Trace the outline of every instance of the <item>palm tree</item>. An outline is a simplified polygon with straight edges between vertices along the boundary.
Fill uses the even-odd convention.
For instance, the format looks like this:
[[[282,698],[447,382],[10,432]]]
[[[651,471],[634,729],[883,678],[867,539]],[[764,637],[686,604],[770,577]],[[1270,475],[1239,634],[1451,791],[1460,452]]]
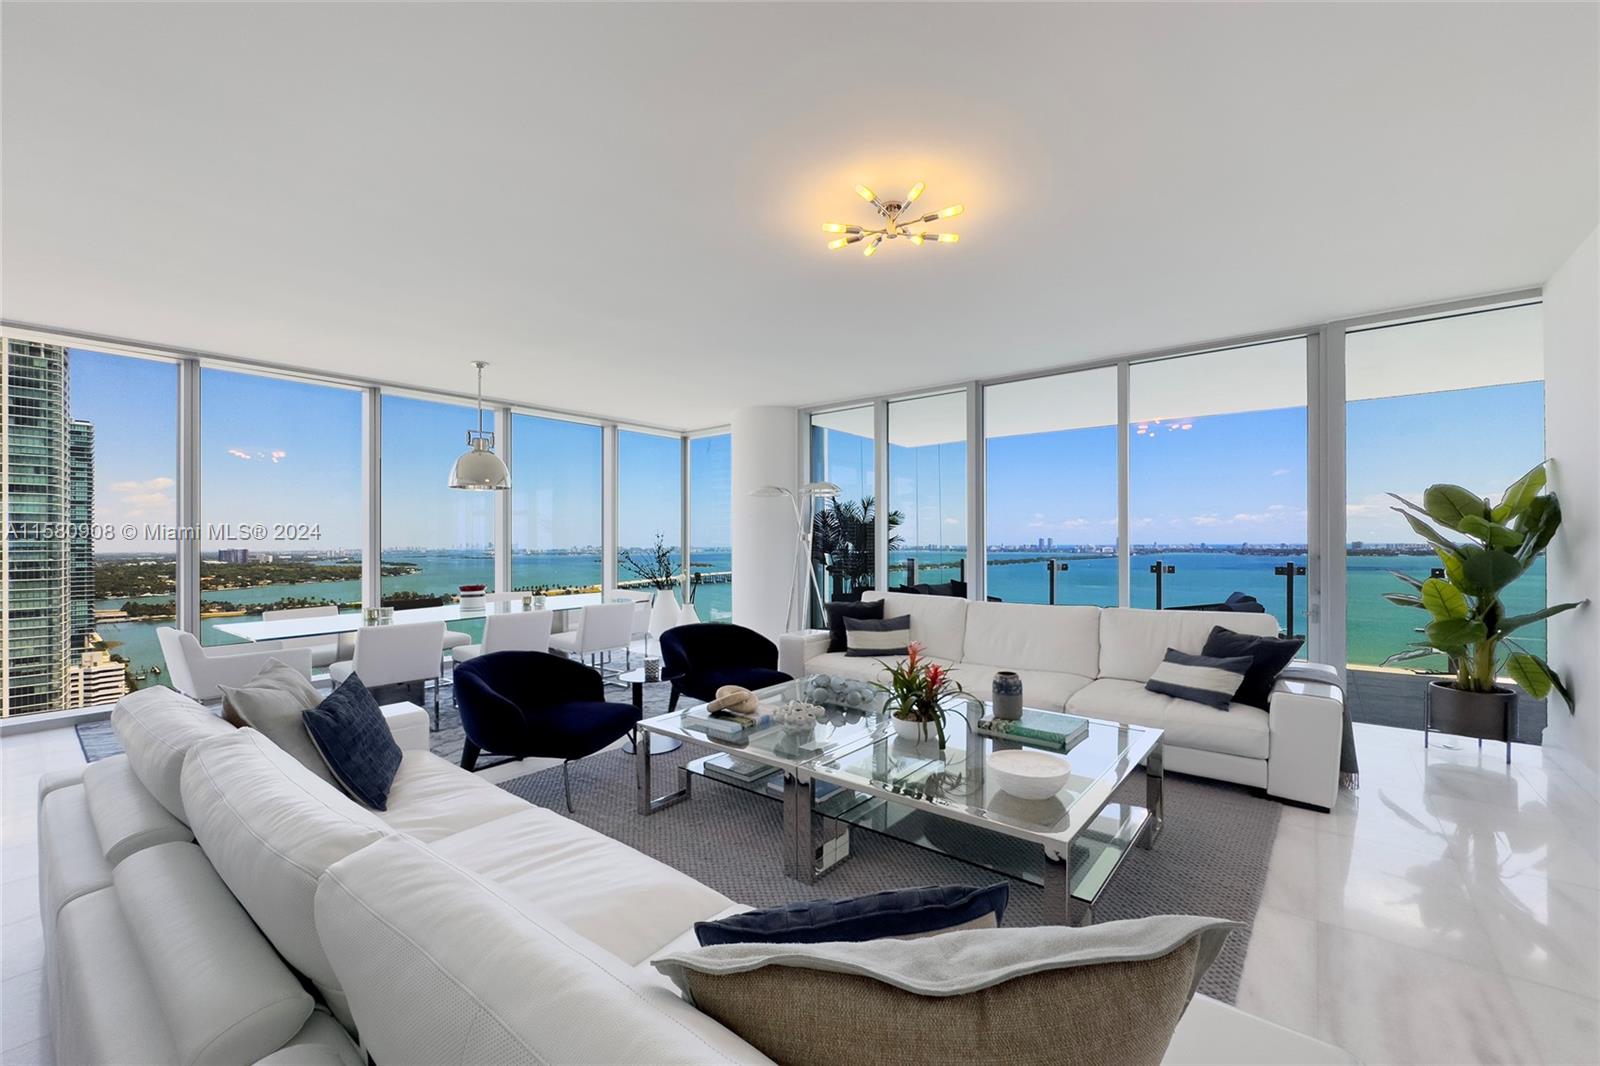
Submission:
[[[830,500],[813,518],[812,563],[823,566],[832,577],[830,599],[841,599],[847,593],[858,593],[873,584],[875,556],[875,499],[869,496],[857,501]],[[902,539],[895,530],[903,521],[902,511],[889,511],[886,518],[889,531],[888,547],[891,552],[901,547]]]

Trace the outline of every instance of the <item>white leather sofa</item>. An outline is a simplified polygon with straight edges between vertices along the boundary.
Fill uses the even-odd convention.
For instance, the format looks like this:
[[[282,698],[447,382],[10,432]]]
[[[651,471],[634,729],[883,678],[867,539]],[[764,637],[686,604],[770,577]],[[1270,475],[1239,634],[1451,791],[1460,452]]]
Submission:
[[[1261,788],[1274,797],[1328,810],[1337,798],[1343,715],[1342,696],[1332,667],[1323,668],[1327,683],[1280,680],[1273,691],[1270,712],[1236,703],[1226,712],[1148,691],[1144,686],[1170,647],[1198,654],[1214,625],[1252,635],[1277,636],[1278,624],[1271,614],[1177,611],[992,603],[918,594],[867,592],[865,601],[885,600],[884,617],[911,617],[911,636],[931,656],[953,668],[955,678],[971,693],[987,700],[996,670],[1015,670],[1023,680],[1025,705],[1164,729],[1164,769]],[[828,652],[828,630],[808,630],[780,636],[780,669],[795,677],[817,672],[877,681],[884,669],[880,660]]]
[[[765,1063],[759,1052],[679,998],[649,962],[662,951],[692,943],[692,923],[744,908],[677,871],[548,809],[535,807],[427,752],[427,715],[409,704],[385,709],[405,755],[384,813],[359,806],[251,729],[234,730],[182,695],[156,688],[125,697],[112,716],[128,754],[48,778],[40,783],[40,880],[47,947],[47,985],[56,1054],[61,1063],[255,1063],[289,1066],[425,1063]],[[1178,1028],[1167,1062],[1348,1063],[1342,1051],[1197,996]]]

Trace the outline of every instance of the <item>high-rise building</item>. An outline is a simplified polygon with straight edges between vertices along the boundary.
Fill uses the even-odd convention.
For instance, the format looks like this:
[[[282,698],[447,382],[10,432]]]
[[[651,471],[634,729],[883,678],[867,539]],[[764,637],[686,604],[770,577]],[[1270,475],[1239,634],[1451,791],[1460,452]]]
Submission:
[[[5,430],[0,448],[0,476],[7,527],[0,553],[0,610],[5,620],[0,632],[0,716],[71,707],[67,673],[89,647],[93,628],[93,545],[88,535],[93,513],[94,426],[70,420],[68,350],[61,346],[8,338],[0,366],[0,400]]]
[[[109,653],[101,648],[98,634],[91,631],[87,639],[90,647],[77,654],[77,661],[67,667],[67,688],[63,705],[70,707],[84,707],[114,704],[129,691],[126,664],[112,658]]]
[[[70,524],[69,553],[70,583],[70,649],[74,654],[87,650],[94,634],[95,564],[94,545],[90,535],[94,520],[94,470],[95,426],[83,420],[72,420],[68,427],[68,520]]]
[[[232,564],[247,564],[251,562],[251,554],[248,548],[222,548],[217,550],[217,561]]]

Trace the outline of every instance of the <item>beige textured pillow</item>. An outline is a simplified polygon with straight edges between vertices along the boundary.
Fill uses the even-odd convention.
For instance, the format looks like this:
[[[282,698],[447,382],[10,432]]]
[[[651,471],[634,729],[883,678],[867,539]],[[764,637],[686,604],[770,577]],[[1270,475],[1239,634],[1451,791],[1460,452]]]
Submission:
[[[335,787],[339,785],[310,737],[303,720],[303,710],[318,706],[323,697],[299,671],[277,659],[270,659],[250,681],[239,687],[219,686],[223,696],[223,717],[237,725],[253,727],[304,766]]]
[[[801,945],[739,944],[672,952],[654,961],[691,1003],[779,1063],[837,1066],[865,1063],[996,1062],[1063,1066],[1159,1063],[1200,979],[1237,923],[1187,916],[1163,916],[1082,928],[1044,927],[953,932],[921,939]]]

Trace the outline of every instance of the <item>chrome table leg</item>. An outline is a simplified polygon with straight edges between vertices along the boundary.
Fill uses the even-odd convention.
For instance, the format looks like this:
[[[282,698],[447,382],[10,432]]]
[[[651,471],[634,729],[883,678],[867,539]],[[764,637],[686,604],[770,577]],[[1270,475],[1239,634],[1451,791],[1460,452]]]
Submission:
[[[681,776],[681,785],[677,790],[660,797],[652,796],[652,773],[650,760],[652,733],[640,727],[636,732],[635,756],[637,812],[642,815],[648,815],[689,798],[692,778],[686,767],[679,767],[678,771]]]
[[[1164,780],[1163,757],[1164,741],[1157,741],[1147,757],[1145,769],[1147,790],[1147,806],[1150,816],[1149,821],[1138,843],[1140,847],[1149,850],[1161,832],[1164,822],[1163,788]]]

